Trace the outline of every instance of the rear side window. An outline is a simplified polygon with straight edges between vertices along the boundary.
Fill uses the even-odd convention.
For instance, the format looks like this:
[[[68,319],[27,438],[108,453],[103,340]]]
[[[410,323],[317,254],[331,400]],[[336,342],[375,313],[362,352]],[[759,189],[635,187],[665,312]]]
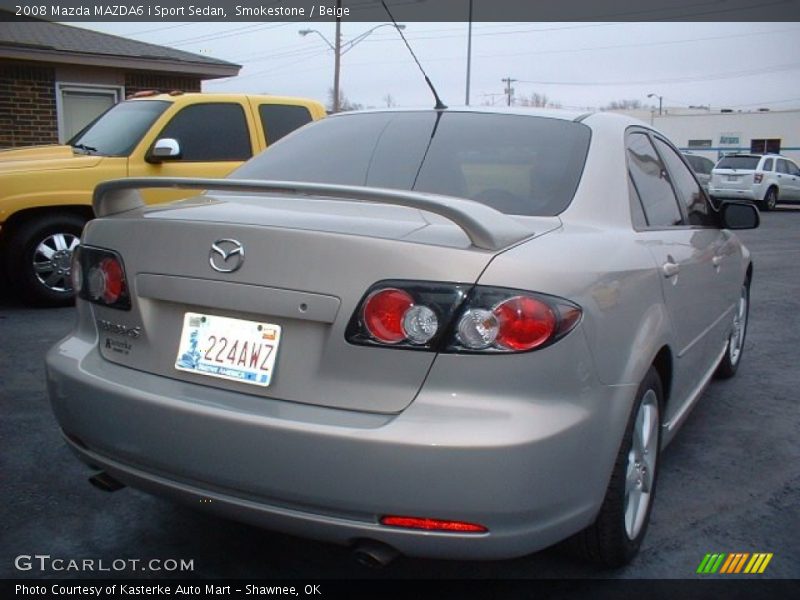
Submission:
[[[755,156],[728,156],[721,159],[717,165],[717,169],[730,169],[751,170],[755,170],[761,157]]]
[[[790,174],[796,176],[800,176],[800,169],[795,163],[789,162],[787,161]]]
[[[569,204],[580,180],[590,140],[590,129],[583,124],[549,118],[479,113],[417,111],[343,114],[315,122],[249,162],[234,173],[231,177],[361,185],[420,191],[473,199],[508,214],[543,216],[560,214]]]
[[[179,142],[181,150],[181,160],[193,162],[224,161],[244,161],[252,156],[251,142],[243,108],[239,103],[206,103],[190,105],[182,109],[172,119],[160,134],[159,138],[174,138]]]
[[[261,121],[266,137],[267,144],[274,143],[296,129],[304,125],[312,120],[312,116],[306,107],[294,105],[270,104],[261,104],[259,107],[259,113]]]
[[[769,158],[764,161],[764,164],[762,170],[765,171],[772,171],[773,169],[773,159]]]
[[[710,215],[711,211],[702,190],[693,175],[680,158],[677,152],[661,139],[655,138],[655,143],[661,156],[668,168],[674,188],[683,204],[690,225],[699,226],[713,226],[714,222]]]
[[[627,147],[628,162],[631,178],[641,201],[648,227],[668,227],[682,224],[682,216],[665,167],[647,136],[642,133],[634,133],[628,136]]]

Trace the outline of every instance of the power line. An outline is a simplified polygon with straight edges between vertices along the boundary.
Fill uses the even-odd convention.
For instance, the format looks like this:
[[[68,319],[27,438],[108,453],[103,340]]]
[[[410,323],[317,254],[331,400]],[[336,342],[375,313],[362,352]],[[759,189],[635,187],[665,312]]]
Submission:
[[[610,82],[584,81],[551,81],[519,80],[520,83],[543,85],[588,86],[644,85],[674,83],[679,83],[725,79],[739,77],[753,76],[778,72],[793,70],[800,68],[800,63],[790,63],[792,64],[780,65],[768,68],[761,67],[753,69],[733,72],[720,73],[715,75],[708,75],[665,79],[641,80],[630,80]]]
[[[207,34],[170,42],[169,46],[181,46],[194,43],[211,41],[234,36],[245,35],[259,31],[273,29],[289,25],[292,23],[266,24],[261,23],[257,24],[253,24],[228,30],[222,33],[211,34]]]

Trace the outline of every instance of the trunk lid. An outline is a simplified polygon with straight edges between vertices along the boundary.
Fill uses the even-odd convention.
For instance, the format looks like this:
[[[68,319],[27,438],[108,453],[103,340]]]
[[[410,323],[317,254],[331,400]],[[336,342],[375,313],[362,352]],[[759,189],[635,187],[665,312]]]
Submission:
[[[727,189],[746,190],[752,188],[753,180],[754,170],[731,169],[725,168],[716,168],[712,173],[712,182],[715,187]]]
[[[84,244],[117,250],[122,256],[133,301],[130,313],[94,305],[95,317],[112,325],[101,327],[99,341],[101,354],[110,361],[158,375],[264,397],[345,409],[387,413],[399,412],[412,401],[425,378],[435,356],[432,352],[357,346],[345,342],[345,328],[367,289],[384,278],[474,283],[497,252],[475,248],[461,229],[438,215],[404,207],[316,198],[258,197],[217,194],[166,206],[134,210],[113,218],[92,221],[86,230]],[[281,332],[272,379],[267,388],[175,369],[185,314],[189,312],[280,325]],[[231,273],[216,272],[209,264],[212,243],[225,239],[238,240],[246,251],[241,268]],[[558,217],[524,218],[524,224],[539,235],[560,226]],[[142,329],[136,339],[108,331],[122,331],[118,326]]]

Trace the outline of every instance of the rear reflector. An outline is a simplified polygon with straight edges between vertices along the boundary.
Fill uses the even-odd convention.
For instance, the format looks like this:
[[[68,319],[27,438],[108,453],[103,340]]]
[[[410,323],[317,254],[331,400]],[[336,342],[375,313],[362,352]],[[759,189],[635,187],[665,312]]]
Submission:
[[[381,524],[387,526],[430,531],[439,531],[463,533],[485,533],[489,530],[482,525],[457,521],[442,520],[436,519],[398,516],[385,516],[380,519]]]

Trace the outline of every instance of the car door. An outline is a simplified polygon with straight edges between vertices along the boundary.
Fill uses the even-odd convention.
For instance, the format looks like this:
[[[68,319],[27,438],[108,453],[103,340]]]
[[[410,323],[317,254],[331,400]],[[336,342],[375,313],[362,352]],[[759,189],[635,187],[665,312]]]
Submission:
[[[248,106],[236,101],[215,101],[188,104],[175,113],[154,139],[172,138],[179,143],[180,153],[177,157],[158,160],[154,159],[148,148],[142,160],[131,161],[129,172],[131,176],[223,178],[255,153],[256,147],[255,140],[251,140],[252,120]],[[162,202],[191,195],[185,191],[177,192],[169,190],[144,190],[146,202]]]
[[[784,195],[784,200],[800,201],[800,169],[793,161],[785,160],[786,165],[791,188],[788,193]],[[790,186],[786,186],[788,191],[789,187]]]
[[[669,153],[675,151],[664,141],[643,130],[631,130],[627,137],[628,164],[635,201],[639,202],[645,218],[644,225],[637,228],[637,237],[649,250],[653,256],[674,336],[672,396],[682,400],[668,406],[665,422],[669,422],[681,408],[682,403],[700,383],[718,357],[719,328],[724,310],[724,293],[720,287],[725,238],[723,231],[711,225],[714,213],[691,173],[680,158]]]

